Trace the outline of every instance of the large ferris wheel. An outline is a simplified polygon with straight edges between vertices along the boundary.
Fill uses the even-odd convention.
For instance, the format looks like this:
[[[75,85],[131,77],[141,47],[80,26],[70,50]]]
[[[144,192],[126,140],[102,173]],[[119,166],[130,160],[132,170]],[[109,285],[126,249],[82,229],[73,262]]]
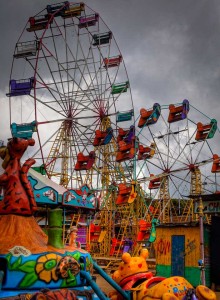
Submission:
[[[16,44],[11,71],[9,88],[10,118],[12,135],[28,138],[35,132],[36,147],[34,152],[28,154],[36,159],[36,169],[65,188],[76,189],[88,184],[91,193],[99,194],[101,212],[98,218],[101,230],[98,243],[100,247],[93,246],[97,254],[108,255],[111,251],[118,255],[126,237],[136,241],[139,233],[139,222],[147,220],[151,223],[156,218],[162,223],[189,221],[196,218],[194,206],[195,199],[204,194],[218,193],[219,189],[218,173],[220,169],[219,150],[219,132],[216,120],[210,118],[196,108],[186,99],[173,104],[163,105],[155,103],[152,108],[145,107],[140,110],[140,115],[135,117],[130,85],[123,58],[113,34],[98,14],[83,3],[71,3],[67,2],[50,5],[36,15],[30,17]],[[119,247],[114,249],[110,246],[113,235],[119,243]],[[118,228],[113,231],[120,219]]]
[[[86,183],[93,189],[101,188],[115,181],[116,170],[123,170],[116,168],[114,156],[116,149],[116,142],[114,138],[117,134],[118,122],[127,120],[131,121],[133,117],[133,106],[129,82],[123,58],[113,34],[98,14],[83,3],[74,3],[65,2],[48,6],[45,9],[29,19],[19,39],[16,44],[11,72],[9,98],[10,96],[10,108],[11,122],[14,134],[26,135],[28,131],[37,131],[36,146],[37,151],[32,153],[43,173],[61,185],[67,188],[77,188]]]

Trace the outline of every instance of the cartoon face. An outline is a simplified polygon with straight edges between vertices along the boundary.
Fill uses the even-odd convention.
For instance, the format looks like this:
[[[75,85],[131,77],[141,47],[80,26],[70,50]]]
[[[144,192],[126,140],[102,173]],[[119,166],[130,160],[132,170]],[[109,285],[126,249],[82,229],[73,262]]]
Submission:
[[[122,256],[122,261],[119,266],[118,270],[113,273],[112,278],[112,279],[118,283],[119,283],[125,278],[131,275],[132,275],[143,272],[147,272],[148,270],[148,266],[146,260],[146,259],[148,256],[148,251],[147,249],[143,249],[139,257],[130,257],[132,256],[128,253],[124,253]]]

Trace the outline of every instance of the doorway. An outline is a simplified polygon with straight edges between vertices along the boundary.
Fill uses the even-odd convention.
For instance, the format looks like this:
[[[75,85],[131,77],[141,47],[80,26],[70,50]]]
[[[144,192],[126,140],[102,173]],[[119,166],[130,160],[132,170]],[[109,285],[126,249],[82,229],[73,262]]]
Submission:
[[[172,236],[171,237],[171,276],[180,276],[184,277],[185,269],[185,254],[184,256],[185,250],[185,236],[183,235],[174,235]]]

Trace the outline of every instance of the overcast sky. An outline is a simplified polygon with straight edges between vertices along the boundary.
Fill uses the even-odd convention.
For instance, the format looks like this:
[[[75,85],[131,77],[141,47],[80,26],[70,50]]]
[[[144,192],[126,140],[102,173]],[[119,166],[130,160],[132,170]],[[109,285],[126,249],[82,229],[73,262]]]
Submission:
[[[151,108],[153,103],[167,104],[181,102],[185,98],[189,100],[192,105],[198,108],[205,114],[212,118],[219,120],[220,104],[219,100],[220,88],[219,80],[220,70],[220,0],[214,0],[86,0],[85,3],[94,10],[98,12],[113,33],[124,59],[129,77],[134,103],[138,110],[142,107]],[[0,35],[1,35],[0,62],[1,77],[0,84],[0,98],[1,116],[0,121],[2,136],[10,135],[8,113],[8,99],[5,95],[8,90],[8,85],[13,54],[15,45],[29,17],[43,10],[47,4],[57,3],[59,1],[31,0],[1,0]]]

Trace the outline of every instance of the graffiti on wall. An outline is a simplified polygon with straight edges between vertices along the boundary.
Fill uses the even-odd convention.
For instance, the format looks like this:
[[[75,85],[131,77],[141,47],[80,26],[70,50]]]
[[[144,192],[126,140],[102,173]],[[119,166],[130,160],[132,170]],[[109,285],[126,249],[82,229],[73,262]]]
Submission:
[[[157,243],[156,247],[156,251],[158,255],[168,255],[166,254],[170,253],[171,245],[170,241],[162,238],[160,238],[160,239]]]
[[[186,255],[184,256],[188,255],[193,252],[196,248],[196,240],[194,239],[192,240],[188,240],[186,246],[184,255]]]

